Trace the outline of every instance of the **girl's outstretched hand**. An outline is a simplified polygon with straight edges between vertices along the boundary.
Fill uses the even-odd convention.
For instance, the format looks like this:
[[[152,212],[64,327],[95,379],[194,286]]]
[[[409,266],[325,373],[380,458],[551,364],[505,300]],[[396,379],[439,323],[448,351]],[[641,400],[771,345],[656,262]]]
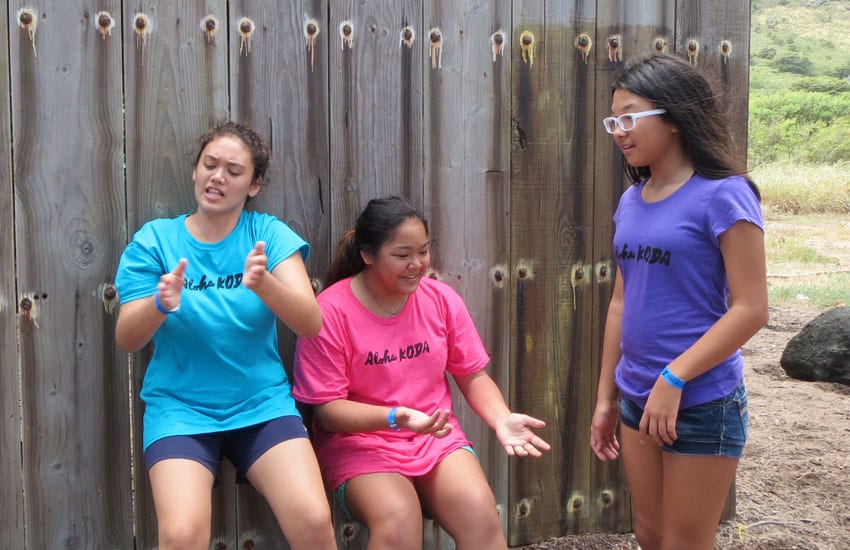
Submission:
[[[397,410],[395,420],[398,426],[418,433],[426,434],[430,434],[438,438],[444,437],[450,433],[452,429],[452,425],[448,423],[450,412],[448,411],[439,409],[430,415],[418,410],[405,407],[398,407]]]
[[[616,436],[616,430],[619,418],[619,407],[616,401],[603,404],[597,404],[592,420],[591,427],[591,448],[599,459],[603,461],[610,460],[616,460],[619,455],[619,443]]]
[[[497,418],[494,428],[498,439],[509,456],[531,456],[538,457],[542,456],[542,451],[547,451],[551,449],[550,445],[531,430],[545,427],[545,422],[527,415],[518,413],[509,413]]]

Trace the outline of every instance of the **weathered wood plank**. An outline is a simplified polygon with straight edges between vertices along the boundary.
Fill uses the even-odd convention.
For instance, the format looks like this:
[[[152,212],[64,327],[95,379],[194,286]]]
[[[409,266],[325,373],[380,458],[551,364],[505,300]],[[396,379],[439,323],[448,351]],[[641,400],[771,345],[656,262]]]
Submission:
[[[198,135],[217,121],[228,117],[228,87],[227,56],[228,38],[237,32],[228,25],[226,0],[211,0],[205,2],[179,3],[164,1],[146,2],[143,11],[136,11],[138,4],[126,3],[123,25],[125,84],[127,152],[126,159],[128,235],[132,235],[144,222],[157,217],[169,217],[194,209],[191,175],[191,165]],[[132,356],[132,380],[134,448],[137,548],[153,548],[157,546],[156,521],[141,445],[142,405],[138,398],[145,367],[150,357],[149,345],[145,350]],[[236,547],[236,530],[235,490],[232,483],[223,482],[214,492],[213,543]],[[216,17],[222,26],[210,41],[201,29],[201,22],[208,15]],[[137,32],[139,19],[143,19],[145,32]],[[222,480],[233,473],[225,471]]]
[[[676,53],[689,58],[709,76],[718,82],[718,87],[723,93],[723,99],[732,124],[733,136],[739,150],[746,154],[749,86],[749,69],[751,0],[740,0],[732,2],[701,2],[694,0],[678,0],[676,12]],[[693,40],[698,47],[698,55],[694,56],[690,48]]]
[[[102,9],[120,15],[120,2],[46,1],[31,15],[38,32],[30,33],[16,25],[10,39],[13,124],[18,300],[27,299],[32,307],[20,320],[19,338],[23,399],[23,447],[26,535],[24,545],[30,548],[82,548],[129,547],[133,546],[127,397],[128,373],[121,365],[112,334],[112,316],[106,311],[101,294],[111,279],[125,238],[122,175],[121,45],[116,33],[103,39],[95,25],[95,14]]]
[[[420,208],[423,204],[422,175],[422,57],[427,51],[423,37],[422,2],[415,0],[330,0],[330,33],[334,33],[329,48],[329,61],[331,172],[331,239],[334,245],[345,231],[353,225],[357,215],[369,199],[394,194],[403,196]],[[342,46],[337,25],[350,20],[354,31],[352,47]],[[402,44],[399,37],[406,26],[416,34],[411,47]]]
[[[423,139],[425,196],[433,242],[432,266],[435,276],[453,286],[463,296],[491,356],[488,371],[509,399],[509,292],[507,266],[509,261],[510,139],[510,28],[511,6],[509,1],[468,0],[463,2],[437,1],[425,3],[424,29],[438,28],[442,38],[442,49],[435,50],[440,66],[433,68],[431,58],[423,56],[421,70],[424,76],[424,135]],[[457,388],[453,387],[456,414],[473,444],[494,491],[506,529],[507,484],[507,458],[492,431],[468,406]],[[504,49],[493,59],[491,35],[502,30]]]
[[[21,428],[19,382],[19,366],[17,358],[17,307],[15,290],[14,225],[14,184],[12,177],[11,115],[6,95],[0,105],[0,481],[0,547],[11,548],[18,546],[24,539],[23,494],[20,432]],[[1,56],[0,61],[0,90],[9,90],[9,56]],[[3,9],[0,13],[0,44],[9,44],[9,13]]]
[[[612,96],[611,83],[613,75],[628,59],[655,53],[657,44],[662,52],[666,47],[669,53],[674,49],[674,0],[641,0],[633,2],[600,4],[597,19],[596,47],[592,53],[596,74],[596,91],[594,131],[597,144],[594,165],[594,249],[593,258],[595,285],[593,324],[593,383],[589,390],[595,399],[598,382],[605,321],[616,272],[616,264],[613,258],[613,215],[620,197],[627,184],[623,170],[623,159],[612,139],[602,128],[601,120],[610,113]],[[591,456],[591,483],[594,502],[600,509],[593,529],[604,532],[623,532],[631,529],[631,505],[626,486],[622,461],[604,463]],[[615,37],[619,46],[615,51],[608,42]]]
[[[266,178],[266,186],[251,204],[251,208],[277,215],[311,244],[311,254],[307,265],[312,276],[317,279],[327,268],[330,256],[328,105],[328,45],[337,46],[336,28],[328,27],[328,4],[320,0],[300,0],[282,3],[275,0],[246,0],[231,3],[229,28],[235,29],[242,17],[249,17],[257,27],[252,36],[250,52],[233,44],[230,49],[231,105],[234,119],[248,123],[266,137],[273,150],[273,160]],[[237,488],[238,547],[289,548],[266,502],[252,487],[245,485]],[[295,337],[289,329],[282,328],[279,334],[281,353],[290,376]],[[317,31],[312,46],[305,37],[305,23],[312,19]],[[266,75],[287,75],[283,79]]]
[[[594,98],[592,65],[585,64],[575,47],[575,40],[595,18],[595,2],[583,1],[567,2],[515,1],[512,34],[514,147],[511,162],[511,246],[514,310],[512,314],[512,391],[515,407],[548,420],[546,433],[555,451],[538,460],[513,463],[511,471],[509,542],[514,545],[584,530],[592,525],[593,500],[589,494],[589,455],[587,451],[593,396],[587,391],[592,385],[590,364],[595,350],[590,347],[592,303],[592,249],[594,112],[589,108]]]

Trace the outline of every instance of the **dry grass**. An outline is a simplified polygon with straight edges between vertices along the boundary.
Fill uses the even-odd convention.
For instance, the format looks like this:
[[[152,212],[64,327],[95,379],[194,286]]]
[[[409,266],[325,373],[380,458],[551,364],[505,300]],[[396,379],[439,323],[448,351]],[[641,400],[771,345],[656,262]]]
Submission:
[[[850,214],[850,163],[842,163],[831,165],[802,165],[794,163],[777,163],[760,166],[753,169],[750,174],[761,190],[764,206],[779,212],[785,212],[797,214],[810,213]]]

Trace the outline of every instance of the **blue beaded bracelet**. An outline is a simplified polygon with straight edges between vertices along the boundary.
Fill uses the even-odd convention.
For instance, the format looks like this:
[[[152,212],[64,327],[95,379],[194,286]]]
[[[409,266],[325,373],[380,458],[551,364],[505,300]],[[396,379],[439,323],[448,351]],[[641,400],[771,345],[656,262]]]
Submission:
[[[168,315],[175,312],[179,310],[179,306],[175,308],[170,310],[165,308],[162,304],[160,299],[159,292],[154,294],[155,302],[155,306],[158,311],[164,315]]]
[[[665,366],[660,375],[665,381],[678,390],[682,390],[685,386],[686,382],[677,376],[669,370],[668,366]]]
[[[397,407],[392,407],[389,412],[387,419],[388,425],[393,431],[398,431],[402,428],[396,423],[396,419]]]

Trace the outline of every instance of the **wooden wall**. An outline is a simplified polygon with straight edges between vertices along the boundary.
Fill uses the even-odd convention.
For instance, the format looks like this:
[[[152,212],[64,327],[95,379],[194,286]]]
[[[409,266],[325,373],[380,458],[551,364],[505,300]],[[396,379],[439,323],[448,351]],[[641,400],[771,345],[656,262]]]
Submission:
[[[314,246],[308,267],[318,286],[336,243],[370,197],[401,193],[429,216],[434,244],[433,274],[462,293],[493,358],[489,369],[514,409],[546,419],[543,435],[555,448],[541,460],[508,460],[489,429],[458,399],[457,413],[476,447],[494,489],[511,546],[571,533],[630,530],[630,509],[621,467],[596,461],[588,446],[605,312],[612,285],[611,216],[624,184],[620,156],[599,122],[610,110],[610,76],[630,57],[651,53],[662,38],[669,53],[686,56],[690,44],[698,44],[697,66],[720,80],[741,147],[746,145],[750,1],[714,2],[703,0],[271,0],[41,0],[4,2],[0,40],[9,50],[0,60],[0,366],[0,546],[33,548],[153,548],[156,544],[155,516],[140,449],[142,406],[137,397],[150,349],[128,357],[116,348],[114,275],[120,253],[133,233],[149,218],[176,215],[192,208],[190,173],[196,135],[226,116],[251,124],[271,142],[275,159],[254,208],[279,215]],[[214,548],[288,548],[263,500],[248,486],[236,486],[229,466],[214,493]],[[364,548],[368,535],[361,526],[339,524],[340,548]],[[426,547],[454,547],[437,526],[428,523]],[[293,336],[282,329],[282,354],[291,365]],[[311,45],[303,29],[313,19],[320,30]],[[255,23],[250,37],[239,32],[243,16]],[[345,20],[354,32],[349,46],[339,32]],[[213,33],[202,30],[211,15],[218,21]],[[502,50],[494,50],[493,34],[504,36]],[[723,40],[732,46],[730,57],[720,53]]]

